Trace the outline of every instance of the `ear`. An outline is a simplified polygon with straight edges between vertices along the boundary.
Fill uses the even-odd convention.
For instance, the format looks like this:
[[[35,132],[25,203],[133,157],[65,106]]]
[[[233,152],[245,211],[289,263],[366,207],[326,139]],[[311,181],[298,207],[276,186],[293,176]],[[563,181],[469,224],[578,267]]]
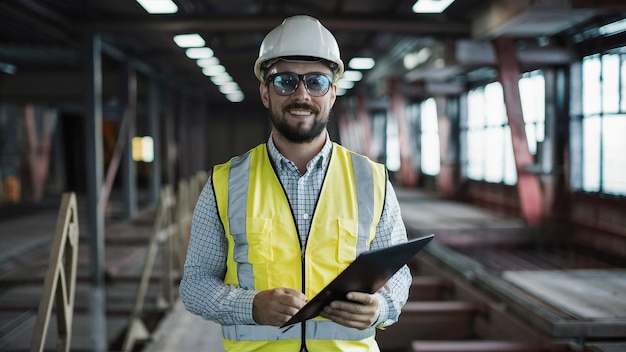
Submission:
[[[337,85],[336,84],[332,84],[330,91],[331,95],[330,98],[330,107],[332,108],[336,100]]]
[[[265,82],[261,82],[259,88],[260,96],[264,106],[268,109],[270,104],[268,86]]]

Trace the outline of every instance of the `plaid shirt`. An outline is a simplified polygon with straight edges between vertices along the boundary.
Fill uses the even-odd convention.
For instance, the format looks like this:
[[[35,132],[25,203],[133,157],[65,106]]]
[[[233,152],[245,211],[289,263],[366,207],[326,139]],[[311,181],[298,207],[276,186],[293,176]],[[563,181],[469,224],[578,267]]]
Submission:
[[[223,325],[244,324],[256,324],[252,316],[252,305],[254,296],[258,291],[242,289],[232,285],[225,285],[223,281],[226,270],[227,242],[222,224],[217,211],[215,198],[210,179],[201,192],[194,211],[189,244],[183,275],[179,289],[181,298],[187,309],[193,313]],[[283,185],[295,217],[301,243],[303,248],[308,235],[315,206],[329,162],[332,144],[328,136],[323,148],[307,165],[307,172],[302,176],[294,163],[283,156],[275,146],[270,135],[267,145],[269,155],[276,168],[280,181]],[[375,325],[385,326],[397,321],[402,306],[406,302],[411,281],[411,273],[406,265],[379,291],[380,315]],[[407,237],[398,202],[392,185],[388,181],[385,203],[381,219],[377,228],[377,233],[371,244],[371,249],[381,248],[393,244],[406,241]]]

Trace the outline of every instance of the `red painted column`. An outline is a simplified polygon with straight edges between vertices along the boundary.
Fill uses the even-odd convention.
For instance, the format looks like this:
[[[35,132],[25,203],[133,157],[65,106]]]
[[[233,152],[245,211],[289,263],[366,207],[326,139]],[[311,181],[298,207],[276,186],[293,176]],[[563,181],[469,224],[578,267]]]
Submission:
[[[518,82],[520,74],[520,70],[516,55],[515,43],[513,39],[500,37],[493,41],[498,63],[499,79],[502,85],[508,121],[511,132],[514,156],[518,177],[518,193],[524,218],[529,225],[538,225],[543,218],[543,201],[541,185],[537,175],[525,170],[534,163],[533,157],[529,151],[525,129]]]
[[[456,164],[454,161],[449,160],[449,153],[451,133],[451,124],[447,109],[447,98],[444,96],[436,96],[435,99],[437,115],[440,153],[440,171],[437,180],[438,195],[443,198],[452,198],[456,189],[454,176]]]
[[[37,203],[42,201],[44,197],[45,184],[48,177],[51,146],[51,137],[56,119],[48,108],[43,117],[43,129],[38,137],[35,119],[35,107],[31,104],[26,104],[24,111],[24,123],[26,131],[27,149],[27,166],[29,181],[31,200]]]

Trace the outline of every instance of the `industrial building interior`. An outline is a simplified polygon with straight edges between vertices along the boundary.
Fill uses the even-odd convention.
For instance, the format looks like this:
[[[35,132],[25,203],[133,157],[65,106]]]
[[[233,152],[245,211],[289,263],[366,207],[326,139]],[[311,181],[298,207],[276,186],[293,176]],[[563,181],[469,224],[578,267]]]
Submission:
[[[626,3],[622,0],[331,0],[327,1],[287,0],[13,0],[0,3],[0,351],[52,350],[91,351],[222,351],[220,327],[184,311],[177,294],[195,202],[213,167],[267,140],[271,127],[253,69],[264,36],[287,17],[300,14],[315,16],[336,36],[346,68],[328,126],[331,140],[386,166],[400,202],[402,216],[410,239],[433,233],[436,237],[410,264],[414,278],[408,302],[396,324],[376,334],[382,352],[417,351],[626,351],[626,144]]]

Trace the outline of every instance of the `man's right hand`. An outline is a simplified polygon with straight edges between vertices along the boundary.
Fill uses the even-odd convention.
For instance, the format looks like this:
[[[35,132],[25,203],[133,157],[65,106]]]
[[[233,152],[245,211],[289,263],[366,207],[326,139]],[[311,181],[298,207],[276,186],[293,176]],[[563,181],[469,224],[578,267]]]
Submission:
[[[265,325],[280,326],[288,320],[301,308],[306,304],[307,298],[303,293],[295,289],[289,288],[282,287],[261,291],[255,295],[253,302],[253,318],[258,324]]]

